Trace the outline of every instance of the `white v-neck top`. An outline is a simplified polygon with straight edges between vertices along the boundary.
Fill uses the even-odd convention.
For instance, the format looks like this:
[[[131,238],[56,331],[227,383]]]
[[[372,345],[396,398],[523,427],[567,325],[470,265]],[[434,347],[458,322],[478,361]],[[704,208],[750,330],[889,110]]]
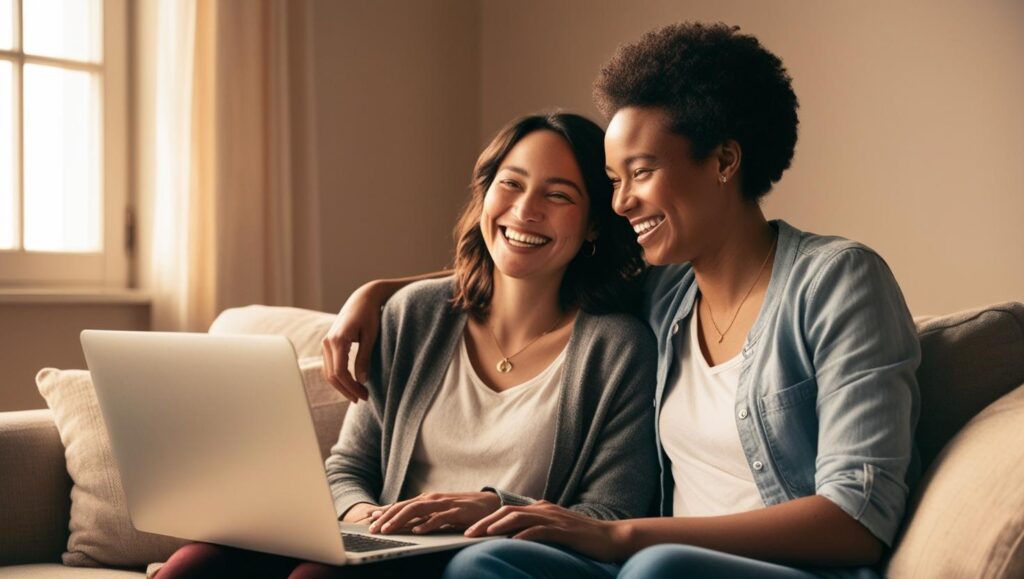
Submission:
[[[502,392],[493,391],[479,378],[470,361],[463,335],[457,354],[453,357],[439,390],[427,410],[416,441],[402,494],[404,499],[425,492],[472,492],[489,486],[533,498],[542,498],[553,454],[561,377],[565,354],[564,349],[546,369],[527,381]]]
[[[673,516],[714,516],[747,511],[764,506],[743,451],[734,417],[734,411],[740,367],[743,359],[740,355],[713,367],[709,366],[699,346],[697,312],[695,308],[682,341],[681,358],[672,369],[659,420],[659,433],[666,453],[671,462],[671,471],[674,479]]]

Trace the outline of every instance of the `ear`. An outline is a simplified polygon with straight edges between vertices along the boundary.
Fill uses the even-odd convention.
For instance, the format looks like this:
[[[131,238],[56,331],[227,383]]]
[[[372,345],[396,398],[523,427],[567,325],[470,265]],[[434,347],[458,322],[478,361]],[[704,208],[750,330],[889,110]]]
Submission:
[[[730,138],[714,149],[713,154],[718,164],[718,174],[725,177],[727,181],[732,180],[734,176],[738,173],[741,165],[742,155],[742,151],[739,143]]]

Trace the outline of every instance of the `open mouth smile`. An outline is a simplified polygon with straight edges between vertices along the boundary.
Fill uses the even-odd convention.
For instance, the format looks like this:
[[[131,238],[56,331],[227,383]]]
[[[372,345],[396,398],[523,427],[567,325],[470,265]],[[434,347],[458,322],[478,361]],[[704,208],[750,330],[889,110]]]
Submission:
[[[665,217],[662,215],[658,215],[633,222],[632,225],[634,231],[638,236],[638,242],[642,243],[653,232],[661,226],[665,221]]]
[[[545,245],[552,240],[546,237],[516,230],[506,226],[499,226],[503,236],[509,244],[514,247],[527,248],[533,248]]]

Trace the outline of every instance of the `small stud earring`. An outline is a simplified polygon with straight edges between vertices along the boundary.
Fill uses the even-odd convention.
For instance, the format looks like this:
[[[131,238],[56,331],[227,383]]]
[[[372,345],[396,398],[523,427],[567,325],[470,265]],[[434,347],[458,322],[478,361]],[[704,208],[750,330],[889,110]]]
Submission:
[[[727,181],[727,177],[723,174],[724,175],[719,175],[719,180],[722,185],[724,185]]]

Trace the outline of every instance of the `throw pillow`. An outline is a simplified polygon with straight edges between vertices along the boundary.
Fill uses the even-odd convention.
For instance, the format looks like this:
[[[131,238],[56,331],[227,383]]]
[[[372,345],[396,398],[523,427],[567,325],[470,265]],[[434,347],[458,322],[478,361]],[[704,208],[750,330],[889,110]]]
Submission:
[[[137,531],[130,522],[122,484],[111,449],[89,372],[84,370],[60,370],[45,367],[36,377],[38,389],[53,412],[54,420],[64,447],[67,469],[73,483],[71,491],[70,532],[66,551],[61,557],[65,565],[91,567],[105,566],[126,567],[141,567],[151,562],[164,560],[186,541]]]
[[[1024,492],[1024,413],[1024,384],[990,405],[967,424],[939,454],[915,493],[916,499],[910,507],[907,526],[888,565],[886,576],[896,579],[916,577],[954,577],[1005,578],[1024,577]]]

